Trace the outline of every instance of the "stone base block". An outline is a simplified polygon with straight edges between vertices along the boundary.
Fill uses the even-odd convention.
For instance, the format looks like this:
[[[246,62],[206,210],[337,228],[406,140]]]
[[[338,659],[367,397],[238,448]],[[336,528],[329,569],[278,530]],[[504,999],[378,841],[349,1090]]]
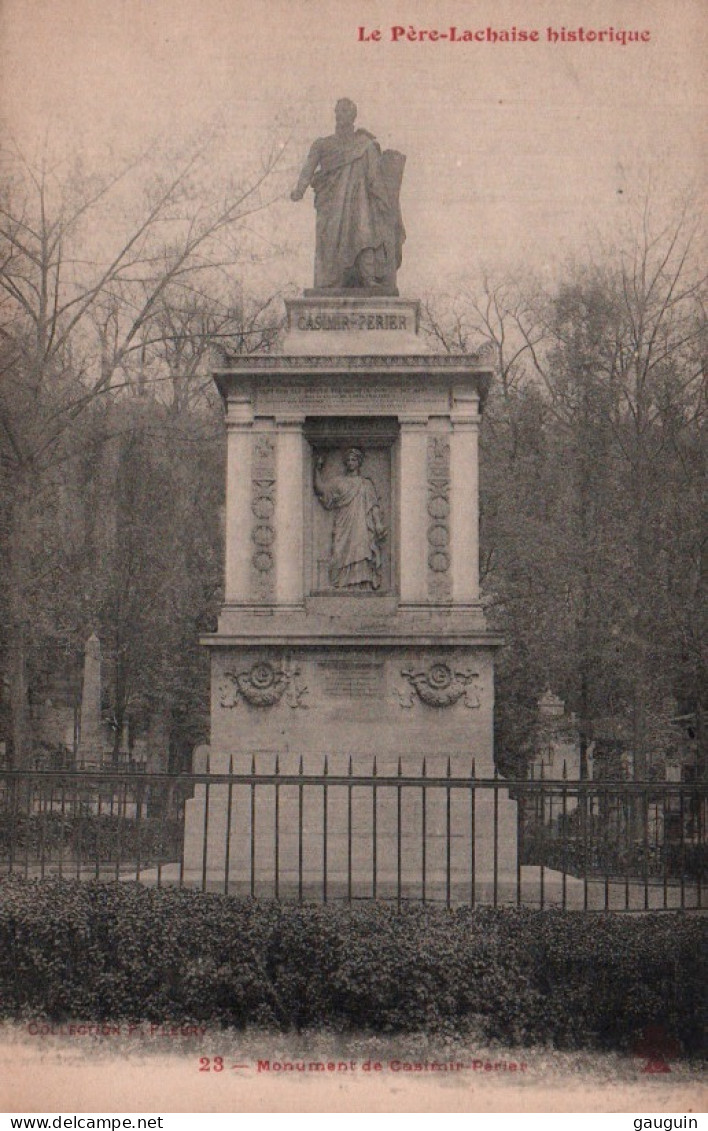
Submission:
[[[280,781],[200,785],[186,807],[184,874],[205,877],[211,887],[228,879],[239,891],[265,897],[297,895],[316,898],[396,897],[442,899],[470,902],[474,880],[476,902],[492,902],[495,875],[511,899],[516,876],[517,806],[504,788],[447,786],[434,779],[435,765],[430,769],[428,783],[411,784],[410,767],[404,762],[400,779],[395,765],[383,763],[376,781],[357,782],[356,769],[351,779],[340,765],[330,770],[327,782],[299,776],[292,766],[280,766]],[[233,770],[246,772],[247,766],[236,764]]]
[[[395,773],[398,757],[415,757],[410,772],[420,775],[424,758],[428,759],[428,772],[444,773],[449,755],[453,774],[471,774],[473,759],[478,777],[493,775],[493,663],[489,646],[441,646],[427,642],[382,644],[367,638],[346,645],[311,639],[304,643],[228,645],[212,648],[211,770],[227,771],[231,754],[253,755],[259,770],[273,771],[275,757],[311,759],[305,772],[322,773],[325,755],[338,760],[344,774],[351,755],[355,773],[372,773],[375,755],[380,769],[392,759]]]

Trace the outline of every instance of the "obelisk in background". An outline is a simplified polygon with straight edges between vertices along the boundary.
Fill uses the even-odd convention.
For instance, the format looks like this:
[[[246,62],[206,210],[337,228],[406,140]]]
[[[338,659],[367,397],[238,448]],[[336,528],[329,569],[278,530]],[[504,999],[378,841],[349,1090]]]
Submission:
[[[102,738],[101,729],[101,645],[98,637],[94,631],[85,643],[80,720],[80,728],[78,754],[80,762],[101,761]]]

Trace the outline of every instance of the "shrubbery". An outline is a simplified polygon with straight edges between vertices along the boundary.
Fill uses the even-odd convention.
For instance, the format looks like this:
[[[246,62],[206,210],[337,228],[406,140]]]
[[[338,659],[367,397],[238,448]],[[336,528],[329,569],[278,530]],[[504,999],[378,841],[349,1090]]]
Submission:
[[[0,882],[0,988],[5,1016],[42,1016],[57,1021],[75,1018],[92,1020],[207,1021],[212,1025],[256,1025],[288,1030],[322,1026],[389,1033],[429,1030],[516,1043],[552,1042],[558,1047],[631,1048],[645,1028],[658,1024],[690,1054],[698,1053],[705,1020],[703,1013],[705,926],[702,917],[676,914],[629,916],[504,909],[452,909],[367,903],[359,906],[258,903],[186,890],[150,889],[138,885],[9,879]]]

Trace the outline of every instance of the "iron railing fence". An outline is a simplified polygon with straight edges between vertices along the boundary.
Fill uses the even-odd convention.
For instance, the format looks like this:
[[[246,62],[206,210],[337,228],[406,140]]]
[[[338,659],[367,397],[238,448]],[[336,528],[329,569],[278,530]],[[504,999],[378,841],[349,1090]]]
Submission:
[[[122,879],[128,873],[138,880],[144,870],[178,860],[182,852],[184,801],[191,788],[190,783],[178,784],[174,777],[147,774],[142,770],[79,770],[0,771],[0,867],[32,877],[50,875]]]
[[[704,907],[707,795],[705,783],[539,780],[476,777],[473,763],[467,775],[453,774],[449,758],[444,774],[430,774],[424,758],[418,773],[404,772],[401,760],[382,771],[373,758],[370,773],[355,772],[352,758],[342,772],[332,772],[333,760],[324,758],[321,772],[305,772],[303,758],[285,770],[277,757],[266,771],[252,759],[248,770],[210,772],[175,775],[118,770],[74,771],[0,770],[0,869],[30,877],[56,876],[140,881],[147,884],[189,886],[243,896],[295,900],[366,899],[440,901],[447,905],[489,903],[590,910],[700,909]]]
[[[708,854],[705,835],[708,806],[707,784],[646,781],[601,781],[577,782],[543,780],[512,791],[518,804],[520,866],[536,865],[543,869],[558,870],[585,883],[601,883],[604,890],[603,904],[608,907],[611,889],[623,891],[624,906],[630,906],[630,891],[641,884],[645,909],[649,907],[648,891],[661,889],[663,907],[669,904],[669,891],[679,889],[681,906],[685,905],[687,884],[693,889],[697,907],[701,905],[704,876]]]

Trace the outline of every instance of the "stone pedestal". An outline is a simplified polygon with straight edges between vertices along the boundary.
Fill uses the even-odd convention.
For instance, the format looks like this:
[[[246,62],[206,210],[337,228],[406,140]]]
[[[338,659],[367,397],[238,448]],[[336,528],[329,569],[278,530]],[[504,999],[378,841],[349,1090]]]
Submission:
[[[373,774],[386,779],[426,774],[457,777],[493,777],[493,650],[502,642],[487,630],[478,592],[478,426],[492,372],[475,356],[436,355],[426,351],[418,334],[418,304],[401,298],[355,295],[307,297],[290,302],[282,356],[237,357],[214,375],[225,403],[228,438],[225,601],[216,633],[202,639],[212,652],[211,772],[256,770],[291,775],[328,773],[334,778]],[[276,789],[243,784],[232,787],[229,819],[228,788],[209,786],[206,873],[217,884],[225,876],[227,831],[229,877],[239,885],[254,878],[274,890]],[[371,789],[339,783],[327,787],[327,882],[340,891],[352,864],[355,894],[372,894],[374,839]],[[366,498],[377,502],[382,536],[377,568],[361,589],[342,586],[333,527],[341,496],[342,456],[353,447],[361,454],[359,475],[368,481]],[[399,850],[399,789],[383,783],[376,791],[376,884],[389,885],[401,876],[405,889],[421,887],[423,790],[411,784],[400,788],[400,854]],[[304,843],[299,836],[299,785],[292,783],[277,787],[279,885],[293,883],[303,869],[307,883],[322,884],[325,797],[321,786],[307,787],[303,803]],[[425,790],[426,881],[437,884],[447,873],[447,794],[443,786]],[[472,855],[469,790],[451,790],[451,883],[465,885]],[[478,881],[492,877],[492,789],[476,793],[474,857]],[[510,879],[516,875],[516,806],[501,789],[498,796],[497,872]],[[204,867],[204,786],[187,806],[185,872],[201,875]]]

